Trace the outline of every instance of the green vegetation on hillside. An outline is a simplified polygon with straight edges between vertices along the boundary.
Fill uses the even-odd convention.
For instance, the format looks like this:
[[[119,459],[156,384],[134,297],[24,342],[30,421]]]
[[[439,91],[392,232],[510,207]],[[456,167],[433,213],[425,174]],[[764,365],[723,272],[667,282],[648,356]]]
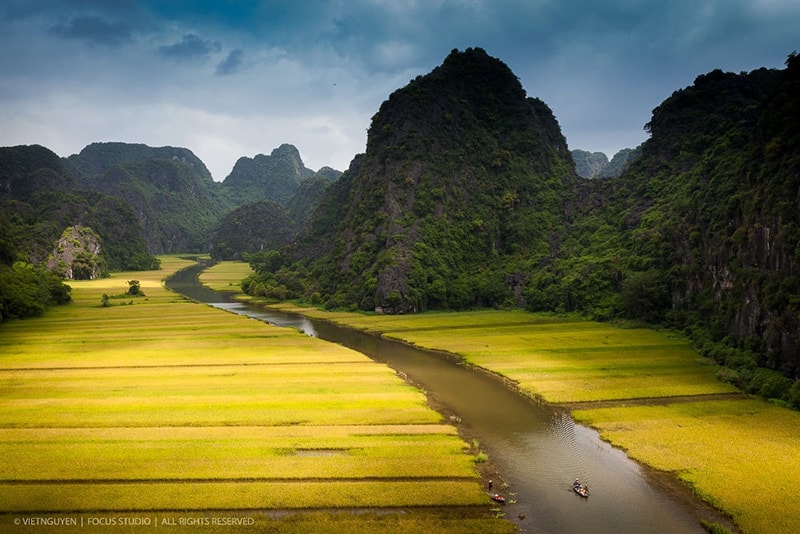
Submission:
[[[77,225],[92,228],[102,239],[102,260],[113,270],[153,268],[155,259],[147,250],[140,225],[131,206],[118,197],[81,190],[64,161],[46,148],[35,146],[0,147],[0,214],[4,214],[4,226],[5,241],[14,251],[14,258],[39,265],[47,260],[65,229]]]
[[[94,143],[68,158],[61,158],[46,148],[37,145],[0,148],[0,220],[3,224],[0,239],[0,261],[10,267],[17,260],[38,267],[47,264],[62,277],[73,278],[72,258],[66,262],[60,257],[65,246],[62,236],[67,229],[80,227],[94,233],[100,239],[92,254],[79,253],[79,277],[83,276],[81,266],[93,265],[91,277],[109,271],[154,269],[159,265],[153,254],[167,251],[202,253],[211,250],[215,257],[232,258],[274,249],[290,241],[307,220],[327,187],[339,177],[339,172],[327,167],[316,173],[304,167],[296,148],[285,144],[273,152],[272,164],[256,168],[247,178],[244,189],[238,172],[231,175],[231,184],[215,183],[204,164],[188,149],[121,143]],[[20,316],[20,306],[16,305],[6,316]],[[233,211],[238,202],[260,201]],[[0,293],[0,299],[19,300],[15,295]],[[257,156],[256,161],[269,160],[268,156]],[[292,187],[281,189],[280,184],[289,182]],[[285,207],[275,203],[276,198],[286,203]]]
[[[560,214],[571,191],[572,165],[565,141],[549,108],[538,99],[527,98],[518,80],[504,64],[477,48],[452,52],[440,67],[393,93],[376,114],[369,129],[367,151],[327,193],[299,244],[282,254],[290,261],[301,260],[295,267],[307,294],[318,294],[329,307],[353,305],[363,309],[381,308],[391,311],[417,311],[433,308],[460,308],[504,302],[516,304],[519,282],[509,287],[508,279],[523,269],[530,268],[550,253],[552,235],[558,234],[562,223]],[[270,278],[275,272],[262,272],[263,277]]]
[[[284,208],[276,202],[266,200],[246,204],[233,210],[221,218],[212,232],[210,237],[211,257],[216,260],[236,260],[258,251],[271,251],[289,243],[294,235],[293,225]]]
[[[647,127],[652,137],[628,156],[628,169],[616,178],[583,181],[573,173],[574,165],[554,116],[543,102],[528,97],[509,68],[480,49],[454,50],[440,66],[392,94],[373,118],[366,151],[327,193],[299,241],[266,257],[254,256],[248,290],[270,286],[273,298],[298,296],[320,306],[391,312],[518,306],[534,311],[574,313],[601,320],[621,319],[671,327],[687,332],[702,353],[729,367],[723,378],[748,391],[800,406],[800,386],[794,381],[800,371],[800,277],[797,273],[800,245],[799,152],[800,58],[790,54],[786,70],[760,70],[738,74],[715,71],[699,76],[693,85],[678,91],[656,108]],[[294,284],[291,289],[278,280],[277,273]]]
[[[297,148],[288,144],[284,144],[272,151],[270,155],[259,154],[252,158],[242,157],[237,161],[231,172],[225,179],[223,184],[236,204],[242,204],[250,202],[268,199],[283,205],[290,201],[303,181],[313,176],[314,172],[304,166]]]
[[[583,195],[591,200],[581,206],[560,256],[549,265],[538,288],[549,300],[528,300],[530,309],[581,310],[599,318],[626,317],[685,329],[702,353],[731,368],[726,378],[746,390],[800,405],[800,386],[793,381],[799,371],[798,334],[800,330],[800,278],[797,273],[800,245],[800,181],[800,155],[797,151],[798,134],[800,60],[792,54],[784,71],[762,70],[739,74],[716,71],[698,77],[692,86],[676,92],[655,110],[648,127],[652,137],[643,144],[641,157],[619,179],[592,183]],[[567,301],[551,290],[570,276],[575,277]]]

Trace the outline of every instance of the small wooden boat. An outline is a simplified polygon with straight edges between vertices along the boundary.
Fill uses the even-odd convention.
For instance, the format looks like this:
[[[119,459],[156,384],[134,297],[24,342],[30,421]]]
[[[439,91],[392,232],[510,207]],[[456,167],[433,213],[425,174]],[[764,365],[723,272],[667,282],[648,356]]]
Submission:
[[[502,495],[498,494],[493,494],[492,496],[491,494],[491,499],[496,502],[502,504],[506,504],[506,500]]]
[[[580,496],[586,498],[588,498],[589,494],[588,488],[584,486],[580,485],[582,486],[573,486],[573,491]]]

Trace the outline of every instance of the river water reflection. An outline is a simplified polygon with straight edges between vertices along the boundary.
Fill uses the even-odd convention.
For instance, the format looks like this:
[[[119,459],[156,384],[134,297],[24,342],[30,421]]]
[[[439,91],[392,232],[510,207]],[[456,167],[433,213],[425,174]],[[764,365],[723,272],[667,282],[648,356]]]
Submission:
[[[568,413],[548,405],[540,405],[514,392],[494,377],[459,365],[436,354],[328,323],[229,300],[223,295],[204,288],[196,280],[200,267],[184,270],[167,282],[168,287],[192,298],[231,312],[246,315],[275,325],[295,327],[309,335],[348,346],[403,373],[412,382],[424,390],[435,406],[441,406],[443,412],[456,415],[463,434],[476,438],[509,487],[501,487],[497,480],[494,488],[515,501],[503,508],[507,518],[517,524],[521,532],[614,534],[639,532],[672,534],[705,532],[692,506],[675,498],[658,486],[646,471],[620,451],[601,441],[594,430],[575,424]],[[589,485],[592,494],[587,500],[571,492],[571,482],[577,477]]]

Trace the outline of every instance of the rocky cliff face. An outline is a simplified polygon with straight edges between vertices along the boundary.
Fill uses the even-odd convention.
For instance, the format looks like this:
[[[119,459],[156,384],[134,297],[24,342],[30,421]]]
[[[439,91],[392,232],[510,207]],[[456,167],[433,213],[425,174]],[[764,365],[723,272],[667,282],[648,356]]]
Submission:
[[[642,257],[656,258],[672,293],[672,315],[682,321],[706,323],[717,340],[728,336],[764,355],[761,364],[794,376],[800,369],[798,338],[800,331],[800,278],[798,273],[800,242],[800,137],[800,61],[792,55],[785,71],[759,70],[739,75],[717,71],[698,77],[692,86],[676,92],[655,110],[649,126],[652,136],[642,147],[642,156],[619,183],[629,191],[627,215],[632,246]]]
[[[47,262],[47,268],[62,275],[65,279],[76,280],[91,280],[107,275],[105,262],[101,256],[101,244],[99,236],[89,228],[81,226],[73,226],[66,229],[58,241],[54,250]]]
[[[365,156],[339,183],[348,184],[348,190],[331,192],[347,199],[339,224],[330,229],[335,248],[322,261],[337,268],[322,275],[322,291],[365,308],[396,312],[416,311],[432,307],[496,304],[495,285],[505,285],[505,262],[512,257],[537,257],[550,253],[551,237],[563,223],[564,205],[575,177],[567,144],[550,109],[538,99],[527,97],[517,78],[506,65],[477,48],[453,51],[439,67],[392,94],[372,119]],[[310,234],[320,234],[318,219],[311,230]],[[331,220],[322,213],[319,219]]]

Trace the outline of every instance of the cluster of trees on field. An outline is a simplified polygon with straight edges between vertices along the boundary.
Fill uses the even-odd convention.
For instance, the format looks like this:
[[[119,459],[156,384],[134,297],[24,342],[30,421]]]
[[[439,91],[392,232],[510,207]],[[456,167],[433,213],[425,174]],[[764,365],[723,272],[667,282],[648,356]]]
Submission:
[[[41,315],[49,304],[65,304],[71,300],[70,292],[72,288],[63,282],[62,278],[42,265],[35,266],[29,262],[17,260],[18,253],[10,231],[12,227],[6,214],[0,211],[0,322],[15,318],[23,318]]]

